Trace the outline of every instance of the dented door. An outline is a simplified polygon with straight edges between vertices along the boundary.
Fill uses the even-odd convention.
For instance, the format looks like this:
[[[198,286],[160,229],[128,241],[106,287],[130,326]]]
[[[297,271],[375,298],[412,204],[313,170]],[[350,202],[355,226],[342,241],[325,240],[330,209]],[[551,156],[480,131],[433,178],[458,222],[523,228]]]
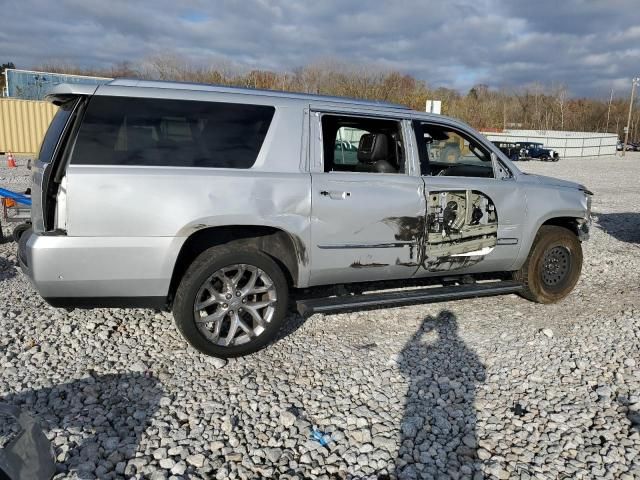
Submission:
[[[313,267],[311,284],[341,283],[411,277],[417,269],[424,224],[425,202],[423,182],[420,178],[406,175],[347,173],[338,172],[324,173],[312,173],[312,221],[311,228],[312,244],[311,259]]]
[[[426,194],[425,243],[419,259],[420,267],[417,276],[440,272],[509,270],[519,251],[523,224],[526,220],[526,202],[517,185],[504,166],[497,163],[484,139],[465,129],[445,123],[415,120],[413,124]],[[505,174],[496,175],[496,170]]]
[[[310,281],[311,285],[406,278],[411,277],[418,269],[418,256],[422,248],[426,203],[423,179],[412,170],[412,152],[406,155],[407,170],[394,173],[376,173],[364,171],[338,171],[332,168],[325,170],[323,162],[323,142],[321,122],[322,113],[312,111],[311,126],[311,166],[312,188],[311,245],[310,252],[313,267]],[[410,128],[409,124],[398,119],[378,118],[375,122],[397,123],[405,139]],[[337,134],[333,133],[327,146],[330,156],[335,150],[331,143]],[[328,114],[337,121],[344,114]],[[356,114],[348,114],[349,118],[364,118]],[[337,168],[350,169],[350,165]]]
[[[426,238],[426,252],[421,266],[428,271],[449,271],[467,267],[479,262],[497,246],[498,226],[498,214],[495,203],[485,192],[471,188],[462,188],[463,186],[430,185],[427,195]]]

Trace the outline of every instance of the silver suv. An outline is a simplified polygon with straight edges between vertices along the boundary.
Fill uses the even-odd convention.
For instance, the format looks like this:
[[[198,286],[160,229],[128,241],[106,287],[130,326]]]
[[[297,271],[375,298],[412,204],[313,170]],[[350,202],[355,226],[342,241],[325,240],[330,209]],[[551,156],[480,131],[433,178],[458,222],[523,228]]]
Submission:
[[[19,256],[23,270],[49,304],[62,307],[151,307],[171,309],[181,332],[194,347],[209,355],[228,357],[252,353],[274,338],[286,315],[290,295],[310,286],[432,277],[445,278],[444,286],[298,300],[299,310],[308,313],[516,292],[538,303],[556,302],[570,293],[579,278],[582,261],[581,241],[589,235],[591,193],[579,184],[520,172],[495,146],[462,122],[390,104],[329,97],[168,82],[117,80],[101,86],[61,85],[47,98],[60,107],[45,137],[33,173],[32,229],[21,237]]]

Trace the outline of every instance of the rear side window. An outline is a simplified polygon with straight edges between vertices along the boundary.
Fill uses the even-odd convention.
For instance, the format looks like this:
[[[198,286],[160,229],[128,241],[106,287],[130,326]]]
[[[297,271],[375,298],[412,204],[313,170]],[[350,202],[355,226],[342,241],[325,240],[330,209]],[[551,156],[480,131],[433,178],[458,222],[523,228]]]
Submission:
[[[276,109],[271,106],[122,97],[104,97],[98,96],[91,99],[78,134],[71,164],[100,165],[183,166],[220,168],[250,168],[255,162]]]
[[[65,126],[71,115],[76,102],[76,99],[60,106],[49,127],[42,142],[38,155],[39,160],[46,163],[50,163],[54,154],[55,149],[62,134]]]

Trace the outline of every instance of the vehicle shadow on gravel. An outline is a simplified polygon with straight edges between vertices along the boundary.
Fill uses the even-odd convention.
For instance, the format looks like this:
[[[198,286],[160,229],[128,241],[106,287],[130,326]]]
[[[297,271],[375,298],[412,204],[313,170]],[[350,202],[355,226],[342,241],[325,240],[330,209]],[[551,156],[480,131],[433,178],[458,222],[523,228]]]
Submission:
[[[0,281],[11,279],[17,275],[17,271],[16,267],[14,263],[0,256]]]
[[[485,380],[485,367],[477,356],[458,335],[457,317],[450,311],[442,310],[437,317],[428,316],[402,350],[398,365],[409,384],[401,428],[401,442],[396,462],[396,473],[400,479],[458,477],[469,478],[480,469],[477,452],[475,397],[477,385]]]
[[[126,463],[135,456],[141,437],[150,423],[151,416],[156,412],[163,390],[159,381],[154,377],[142,374],[127,373],[125,374],[93,375],[68,383],[58,384],[48,388],[29,390],[0,398],[0,402],[15,406],[37,418],[41,426],[54,445],[58,473],[71,473],[78,478],[104,478],[114,471],[129,478],[137,473],[132,463],[125,468]]]
[[[631,243],[640,244],[640,212],[624,212],[622,213],[610,213],[606,214],[602,213],[596,214],[597,218],[597,224],[607,233],[617,239],[624,242]]]

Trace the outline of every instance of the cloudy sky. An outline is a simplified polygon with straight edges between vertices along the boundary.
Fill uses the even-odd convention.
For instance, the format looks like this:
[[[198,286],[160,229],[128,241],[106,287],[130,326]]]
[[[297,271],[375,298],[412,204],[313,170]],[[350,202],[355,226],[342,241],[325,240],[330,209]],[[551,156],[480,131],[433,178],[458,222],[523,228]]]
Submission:
[[[126,60],[136,62],[160,53],[171,53],[196,64],[223,61],[249,68],[289,70],[316,60],[331,58],[347,63],[372,65],[413,74],[434,86],[444,86],[464,91],[474,84],[484,83],[494,87],[517,87],[537,81],[549,85],[565,84],[573,95],[608,97],[611,87],[620,96],[629,94],[631,76],[640,75],[640,3],[636,0],[355,0],[62,0],[0,0],[2,19],[0,30],[0,62],[13,61],[20,69],[54,61],[86,66],[106,66]]]

